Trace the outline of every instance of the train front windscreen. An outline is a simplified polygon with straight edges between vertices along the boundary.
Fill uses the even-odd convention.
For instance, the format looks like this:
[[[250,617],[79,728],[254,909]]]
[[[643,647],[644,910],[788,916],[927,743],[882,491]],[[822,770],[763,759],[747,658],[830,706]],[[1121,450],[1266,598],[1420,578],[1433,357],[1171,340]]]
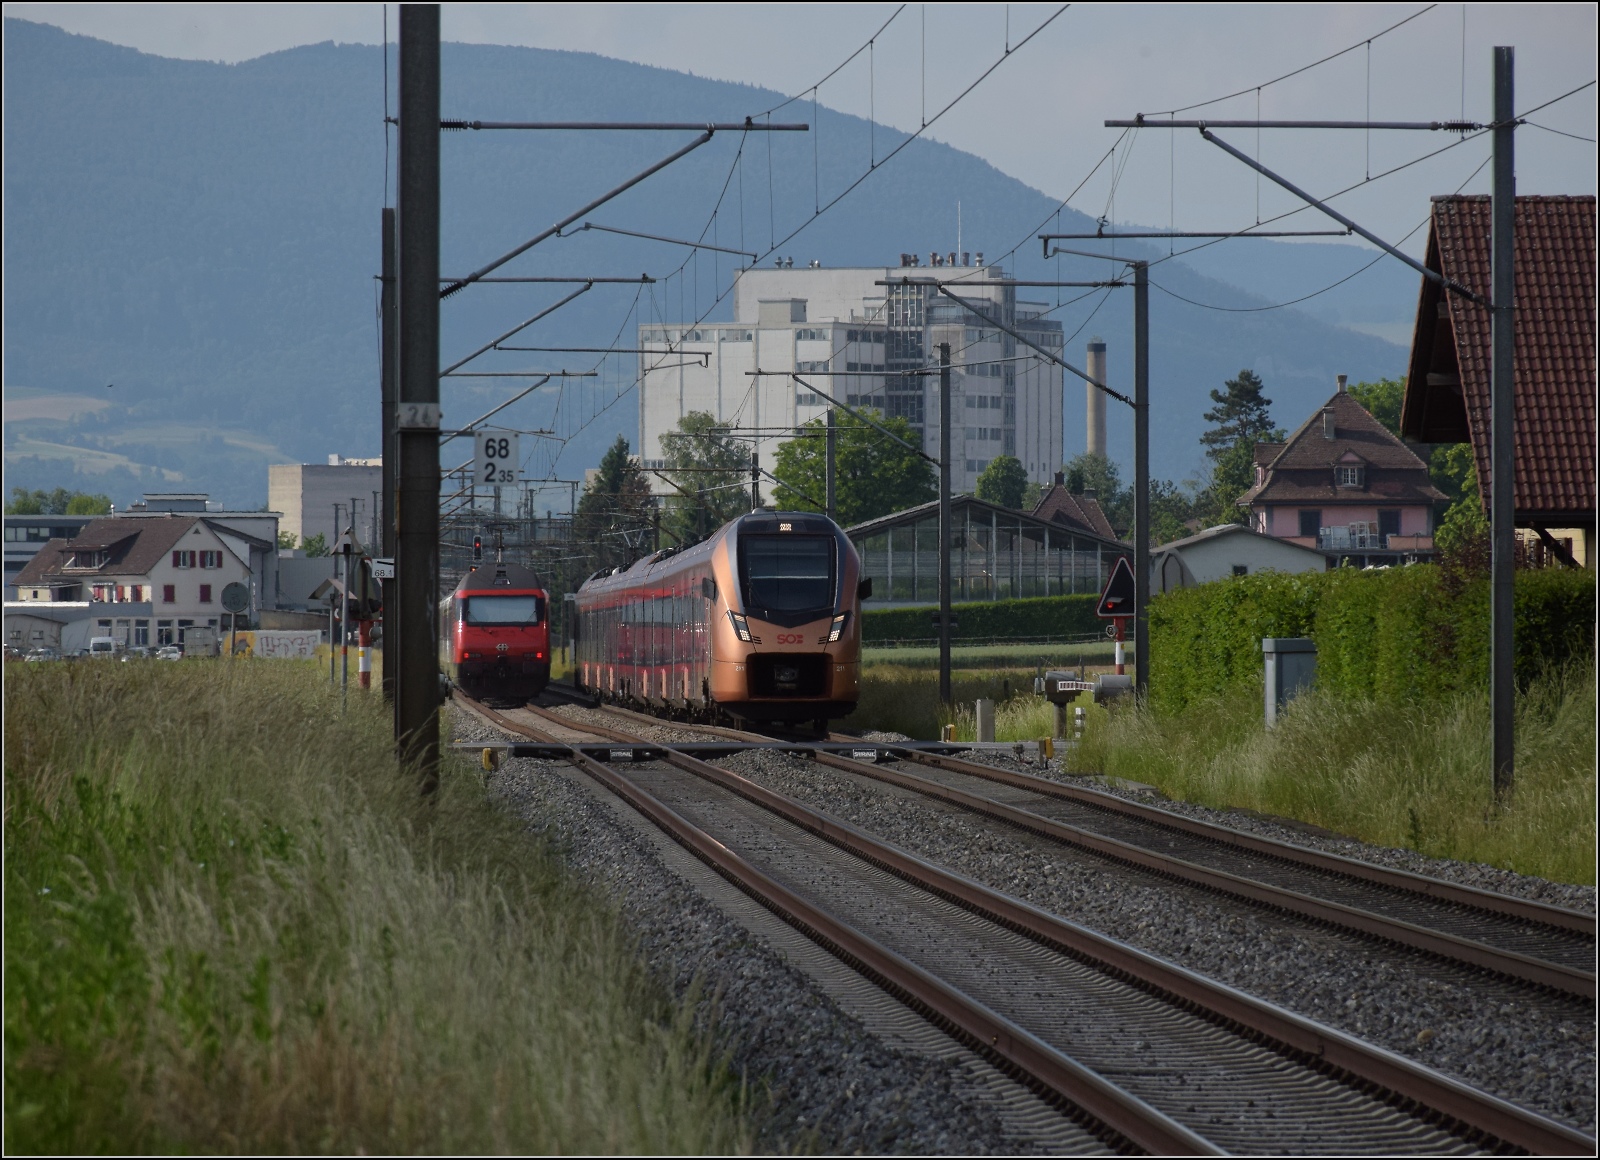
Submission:
[[[487,627],[522,626],[539,623],[543,618],[543,597],[531,594],[473,594],[467,598],[464,619],[468,625]]]
[[[740,569],[746,611],[770,622],[790,626],[832,613],[836,588],[836,544],[832,537],[803,535],[743,536],[740,542]]]

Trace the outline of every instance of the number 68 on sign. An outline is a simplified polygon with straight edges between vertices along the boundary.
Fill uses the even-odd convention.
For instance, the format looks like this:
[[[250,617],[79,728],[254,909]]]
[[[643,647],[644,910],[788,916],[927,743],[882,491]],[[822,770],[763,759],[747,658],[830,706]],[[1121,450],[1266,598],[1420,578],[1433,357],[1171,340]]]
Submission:
[[[476,449],[474,472],[475,483],[479,485],[498,485],[515,483],[519,477],[519,435],[512,433],[481,430],[475,433]]]

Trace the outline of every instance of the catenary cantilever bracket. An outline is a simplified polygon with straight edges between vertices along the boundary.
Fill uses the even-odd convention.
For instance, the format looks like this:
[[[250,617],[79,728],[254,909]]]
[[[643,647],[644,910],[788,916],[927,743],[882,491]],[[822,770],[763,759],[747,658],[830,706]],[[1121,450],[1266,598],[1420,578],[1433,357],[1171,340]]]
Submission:
[[[1349,218],[1258,162],[1247,154],[1217,137],[1202,122],[1198,131],[1203,138],[1336,221],[1390,255],[1400,260],[1445,289],[1480,305],[1489,305],[1488,300],[1453,279],[1447,278],[1384,241]]]

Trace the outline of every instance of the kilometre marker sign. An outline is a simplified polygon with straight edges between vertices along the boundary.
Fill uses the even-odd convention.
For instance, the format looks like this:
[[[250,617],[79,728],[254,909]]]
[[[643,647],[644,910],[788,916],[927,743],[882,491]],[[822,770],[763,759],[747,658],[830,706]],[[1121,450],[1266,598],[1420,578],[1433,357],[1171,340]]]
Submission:
[[[481,430],[475,433],[476,443],[474,478],[475,484],[492,486],[516,483],[519,476],[520,455],[519,436],[514,433],[490,430]]]

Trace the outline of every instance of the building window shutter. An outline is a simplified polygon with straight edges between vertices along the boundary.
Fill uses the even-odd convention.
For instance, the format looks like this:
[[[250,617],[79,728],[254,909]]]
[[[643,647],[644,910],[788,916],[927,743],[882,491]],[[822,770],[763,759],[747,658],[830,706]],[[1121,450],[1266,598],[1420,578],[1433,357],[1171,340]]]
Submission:
[[[199,598],[201,603],[210,603],[212,599],[212,586],[208,584],[200,585],[200,596]]]
[[[176,602],[175,593],[175,585],[163,585],[163,602],[171,604]]]

